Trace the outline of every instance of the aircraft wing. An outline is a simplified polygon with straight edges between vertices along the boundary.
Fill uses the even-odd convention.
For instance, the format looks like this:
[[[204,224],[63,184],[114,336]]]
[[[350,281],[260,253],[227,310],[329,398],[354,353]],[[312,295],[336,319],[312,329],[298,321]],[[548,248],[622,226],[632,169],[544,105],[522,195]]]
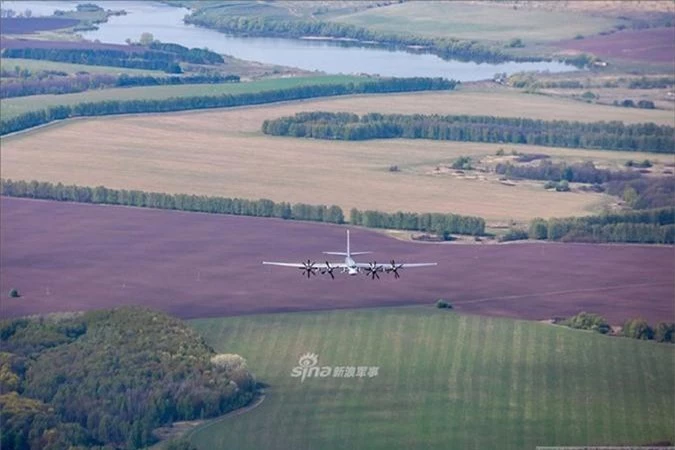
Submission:
[[[396,262],[396,266],[400,268],[410,268],[421,267],[436,266],[438,263],[402,263]],[[378,269],[387,269],[392,267],[391,263],[378,263],[376,265]],[[360,268],[367,268],[371,267],[371,263],[356,263],[356,266]]]
[[[271,262],[263,261],[262,264],[267,265],[272,265],[286,267],[297,268],[299,269],[306,268],[307,263],[298,263],[276,262]],[[322,269],[327,269],[328,267],[325,262],[323,263],[316,262],[313,264],[313,268],[321,270]],[[329,263],[331,268],[345,268],[347,264],[343,263],[339,263]]]

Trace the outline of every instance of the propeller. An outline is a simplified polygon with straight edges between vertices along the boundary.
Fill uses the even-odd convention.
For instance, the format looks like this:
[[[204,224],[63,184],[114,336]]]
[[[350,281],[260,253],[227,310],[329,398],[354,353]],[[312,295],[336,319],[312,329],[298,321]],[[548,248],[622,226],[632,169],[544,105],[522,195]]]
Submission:
[[[376,279],[374,278],[380,279],[378,273],[381,269],[378,266],[376,262],[372,262],[366,269],[366,276],[371,276],[371,279]]]
[[[317,270],[314,266],[315,262],[312,262],[308,259],[306,263],[303,262],[303,267],[298,268],[303,271],[303,275],[307,274],[306,275],[308,279],[312,276],[310,275],[316,275]]]
[[[403,264],[398,264],[398,266],[392,258],[391,263],[391,267],[386,269],[387,274],[388,273],[393,273],[396,279],[400,278],[400,274],[398,272],[399,269],[403,268]]]
[[[326,274],[326,273],[330,275],[333,280],[335,278],[333,274],[335,267],[330,266],[329,262],[327,260],[326,262],[326,268],[322,269],[321,272],[322,274]]]

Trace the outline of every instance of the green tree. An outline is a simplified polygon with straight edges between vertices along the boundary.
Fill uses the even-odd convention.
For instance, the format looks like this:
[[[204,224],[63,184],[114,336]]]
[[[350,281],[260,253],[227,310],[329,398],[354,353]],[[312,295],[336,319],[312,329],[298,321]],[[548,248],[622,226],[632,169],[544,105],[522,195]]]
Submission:
[[[675,343],[675,323],[659,322],[654,329],[654,339],[658,342],[664,342]]]
[[[536,218],[531,221],[528,233],[530,239],[544,240],[547,239],[548,229],[547,221],[541,218]]]
[[[646,320],[639,318],[634,318],[636,319],[631,319],[625,322],[622,329],[622,335],[628,337],[644,340],[648,340],[653,338],[654,334],[653,330],[648,324]]]

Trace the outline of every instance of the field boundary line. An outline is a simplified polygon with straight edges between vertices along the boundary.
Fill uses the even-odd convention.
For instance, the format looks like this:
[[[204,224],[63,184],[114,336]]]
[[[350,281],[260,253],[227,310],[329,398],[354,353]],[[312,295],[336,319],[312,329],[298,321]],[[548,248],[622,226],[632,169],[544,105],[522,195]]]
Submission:
[[[586,292],[599,292],[634,287],[641,287],[658,286],[669,285],[672,283],[661,282],[663,283],[644,283],[636,284],[620,285],[609,287],[579,289],[542,292],[538,293],[513,295],[493,297],[475,299],[464,301],[457,301],[456,304],[460,305],[477,303],[500,300],[506,300],[523,298],[540,296],[555,295],[553,296]]]
[[[189,438],[193,433],[207,429],[214,425],[216,425],[225,420],[229,418],[238,416],[249,412],[253,410],[262,404],[266,397],[266,393],[262,393],[255,398],[252,402],[245,406],[229,412],[206,423],[202,425],[198,426],[187,432],[183,435],[183,438]]]

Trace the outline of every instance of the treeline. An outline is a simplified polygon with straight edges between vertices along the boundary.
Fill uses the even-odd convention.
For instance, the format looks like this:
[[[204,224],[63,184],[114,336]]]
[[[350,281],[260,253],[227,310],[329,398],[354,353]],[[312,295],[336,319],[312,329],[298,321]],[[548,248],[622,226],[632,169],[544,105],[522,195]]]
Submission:
[[[185,211],[263,217],[275,217],[285,219],[315,221],[341,224],[345,222],[343,211],[339,206],[313,205],[300,203],[276,202],[267,199],[253,200],[208,196],[146,192],[135,190],[117,190],[100,186],[96,188],[34,181],[16,181],[0,179],[0,195],[13,197],[100,204],[120,205]],[[427,231],[439,234],[448,239],[450,233],[474,235],[483,235],[485,231],[485,220],[477,217],[435,213],[385,213],[377,211],[352,209],[350,213],[350,223],[367,227]]]
[[[257,389],[255,378],[248,370],[244,359],[236,355],[217,355],[195,332],[182,322],[165,314],[138,307],[125,307],[80,314],[63,314],[0,321],[0,335],[3,351],[0,355],[0,418],[3,425],[0,444],[3,449],[29,450],[81,448],[128,449],[146,448],[158,440],[151,431],[160,426],[170,426],[174,421],[208,419],[246,405],[252,400]]]
[[[344,214],[339,206],[312,205],[299,203],[275,202],[267,199],[253,200],[221,197],[162,193],[112,189],[101,186],[95,188],[82,186],[57,184],[34,181],[29,182],[0,179],[0,193],[5,196],[86,203],[118,205],[197,212],[263,217],[275,217],[286,219],[327,222],[339,224],[344,223]]]
[[[451,233],[479,236],[485,234],[485,220],[479,217],[437,213],[417,213],[405,212],[387,213],[370,210],[363,211],[353,208],[350,212],[350,224],[373,228],[380,228],[423,231],[434,233],[448,240]]]
[[[20,58],[52,61],[86,65],[107,66],[151,70],[159,70],[169,73],[182,73],[181,67],[173,54],[165,52],[146,50],[137,52],[108,49],[97,49],[85,48],[81,49],[63,48],[5,48],[2,53],[2,58]]]
[[[195,48],[191,49],[177,44],[154,41],[146,48],[140,47],[125,49],[85,48],[33,48],[29,47],[4,49],[1,54],[5,58],[21,58],[43,60],[101,66],[108,66],[152,70],[160,70],[170,73],[183,73],[179,63],[183,62],[197,64],[219,64],[224,62],[223,56],[206,49]]]
[[[582,163],[568,164],[564,162],[554,163],[549,160],[541,160],[538,165],[515,165],[509,162],[503,163],[498,163],[495,167],[495,172],[510,178],[519,178],[554,181],[556,182],[564,180],[574,182],[600,184],[616,180],[629,180],[641,177],[640,172],[630,171],[613,171],[606,169],[599,169],[595,167],[594,163],[589,161]]]
[[[178,55],[181,61],[196,64],[217,64],[224,63],[224,58],[219,54],[210,50],[201,48],[190,48],[174,43],[166,43],[155,40],[149,44],[149,49],[156,50]]]
[[[633,89],[659,89],[672,88],[675,83],[675,77],[656,77],[652,78],[642,77],[638,79],[629,80],[631,81],[628,84],[628,88]]]
[[[633,318],[625,321],[618,335],[631,338],[643,340],[654,340],[661,343],[675,343],[675,323],[671,322],[659,322],[653,327],[648,324],[646,320],[639,318]],[[604,317],[592,313],[582,312],[567,319],[555,320],[554,323],[570,327],[571,328],[595,331],[602,334],[608,334],[612,332],[612,328]]]
[[[231,107],[328,96],[375,93],[402,92],[429,90],[445,90],[454,89],[457,81],[438,78],[416,78],[386,78],[369,81],[316,85],[308,85],[250,93],[234,94],[226,94],[211,96],[174,97],[163,99],[129,100],[115,100],[67,105],[51,106],[45,110],[28,112],[0,122],[0,135],[14,132],[70,117],[91,116],[132,113],[151,113],[197,109]]]
[[[345,45],[373,45],[419,53],[432,53],[444,59],[493,63],[509,61],[529,62],[551,60],[543,57],[520,55],[505,52],[497,46],[489,47],[472,40],[463,40],[452,38],[434,38],[404,34],[385,33],[349,24],[319,21],[289,20],[261,17],[234,16],[227,14],[219,14],[216,9],[205,9],[195,11],[183,20],[187,23],[218,30],[224,33],[248,36],[283,37],[288,38],[317,37],[351,39],[355,41],[337,41]],[[564,57],[565,62],[582,67],[592,62],[592,57],[585,54]]]
[[[675,131],[674,127],[652,123],[634,124],[625,124],[619,121],[605,122],[548,121],[531,119],[488,116],[448,115],[411,115],[370,113],[360,116],[349,113],[315,112],[303,112],[297,114],[263,122],[262,129],[265,134],[323,139],[356,140],[398,138],[524,144],[544,146],[631,151],[646,151],[664,153],[675,153]]]
[[[586,242],[599,243],[614,242],[660,244],[675,244],[675,207],[667,207],[647,210],[626,212],[593,216],[552,219],[547,220],[539,218],[535,219],[531,222],[527,236],[531,239],[571,242]]]
[[[635,209],[648,209],[666,207],[675,205],[675,179],[672,175],[665,177],[642,177],[631,180],[619,180],[611,181],[606,184],[606,190],[608,194],[622,197],[625,202],[631,207]]]
[[[52,94],[61,94],[83,92],[87,90],[104,88],[149,86],[195,84],[211,84],[240,81],[240,77],[236,75],[213,75],[171,76],[159,77],[148,75],[131,75],[123,74],[119,75],[101,74],[80,74],[70,77],[52,77],[35,80],[25,80],[4,82],[0,84],[0,98],[6,98],[35,95]]]

